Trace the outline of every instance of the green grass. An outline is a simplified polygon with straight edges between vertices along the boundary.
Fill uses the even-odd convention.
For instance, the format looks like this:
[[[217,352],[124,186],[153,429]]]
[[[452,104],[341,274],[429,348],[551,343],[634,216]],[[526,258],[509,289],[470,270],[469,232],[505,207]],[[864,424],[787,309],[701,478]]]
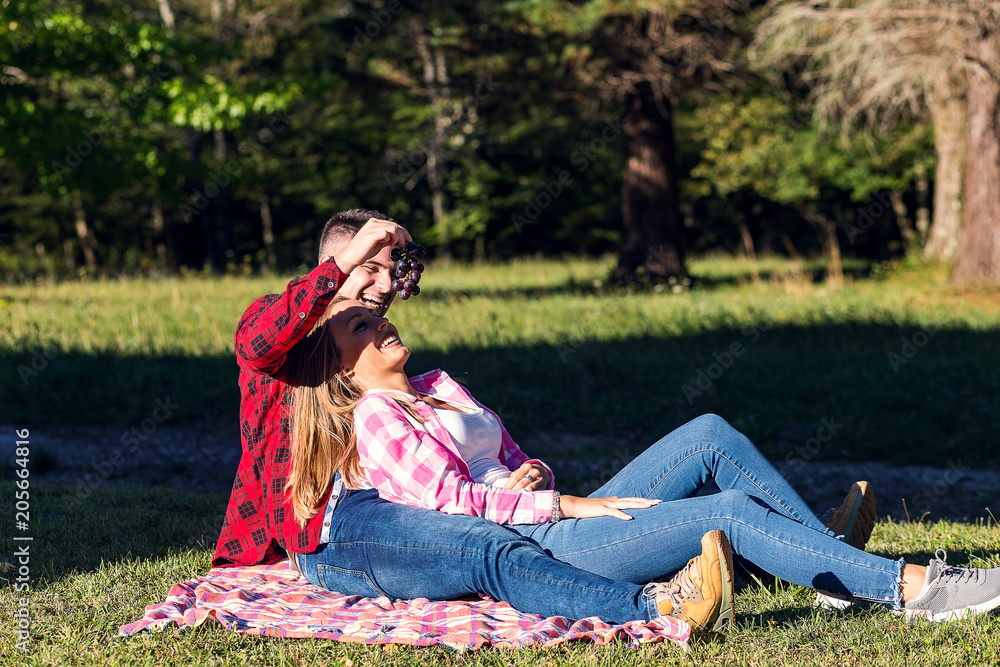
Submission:
[[[525,261],[499,266],[430,266],[420,296],[389,311],[413,351],[412,372],[442,367],[466,381],[479,398],[500,410],[515,436],[538,431],[608,435],[588,442],[617,442],[634,455],[654,437],[699,414],[717,411],[750,435],[771,456],[780,457],[816,434],[821,419],[831,417],[843,427],[815,458],[942,463],[952,457],[972,466],[1000,462],[1000,360],[1000,291],[949,287],[942,272],[933,269],[856,271],[857,278],[835,293],[812,280],[787,262],[769,258],[758,267],[766,280],[753,285],[747,263],[719,257],[692,262],[693,290],[620,291],[601,283],[612,260]],[[55,665],[342,665],[348,658],[357,665],[568,666],[688,665],[692,660],[673,646],[570,645],[551,650],[457,652],[442,648],[373,647],[234,635],[213,622],[178,636],[168,632],[113,641],[118,627],[141,616],[146,605],[163,601],[170,585],[207,572],[228,496],[161,489],[102,488],[83,501],[70,488],[32,484],[32,654],[16,651],[13,632],[0,632],[0,664]],[[232,333],[244,309],[261,294],[281,290],[288,277],[222,278],[182,277],[0,287],[0,363],[10,375],[0,385],[0,422],[40,432],[58,426],[136,424],[149,415],[157,398],[171,397],[181,420],[235,420],[239,405]],[[889,614],[867,611],[843,615],[812,610],[810,592],[795,586],[747,580],[737,588],[738,626],[722,636],[692,643],[695,665],[941,665],[1000,664],[1000,615],[944,625],[902,623]],[[922,564],[940,546],[953,564],[1000,566],[998,527],[954,522],[899,524],[883,520],[877,527],[869,550]],[[683,391],[736,341],[746,348],[703,394],[688,401]],[[929,326],[937,333],[894,373],[887,355],[902,352],[902,338]],[[539,454],[555,462],[612,455],[592,443]],[[0,587],[0,615],[8,629],[18,595]],[[600,482],[583,472],[561,476],[569,493]],[[19,375],[39,349],[37,374]],[[10,511],[0,521],[5,536],[14,533]]]
[[[889,270],[852,267],[857,278],[833,292],[788,262],[773,258],[761,262],[762,283],[750,283],[748,263],[715,256],[690,263],[695,287],[675,293],[665,286],[647,293],[616,289],[602,282],[613,260],[522,261],[505,265],[429,266],[419,298],[395,305],[389,313],[414,353],[408,368],[413,373],[440,367],[466,382],[480,399],[500,411],[515,438],[537,431],[605,435],[642,447],[685,421],[705,412],[717,412],[750,436],[769,455],[780,459],[815,436],[824,418],[844,425],[814,460],[879,460],[936,464],[957,458],[971,465],[1000,464],[1000,338],[1000,290],[950,287],[942,270],[929,269]],[[178,403],[177,419],[234,420],[238,411],[237,373],[231,337],[243,310],[260,295],[281,290],[289,277],[180,277],[0,287],[0,364],[10,375],[0,386],[0,422],[39,429],[78,424],[134,425],[150,415],[158,397]],[[736,344],[743,354],[728,360],[726,354]],[[904,347],[915,336],[924,346]]]
[[[0,589],[0,613],[5,629],[0,635],[0,665],[341,665],[347,657],[357,665],[554,666],[687,665],[691,663],[676,646],[653,645],[632,650],[619,644],[603,647],[577,643],[549,650],[484,650],[460,653],[445,648],[369,647],[331,642],[242,636],[226,632],[214,621],[180,635],[168,631],[114,641],[118,627],[142,616],[145,605],[163,602],[171,584],[202,575],[210,568],[211,553],[226,500],[226,495],[125,488],[99,490],[84,504],[70,488],[32,485],[32,533],[31,652],[27,657],[14,648],[14,634],[7,630],[18,596],[8,587]],[[737,627],[720,636],[692,642],[694,664],[719,665],[947,665],[996,664],[1000,659],[1000,615],[947,624],[907,623],[878,610],[836,615],[811,609],[811,594],[805,589],[772,581],[758,583],[749,579],[737,585]],[[946,548],[951,563],[988,567],[999,566],[1000,537],[996,526],[945,522],[913,524],[882,522],[877,525],[869,550],[885,556],[905,556],[910,562],[924,563],[937,547]],[[4,534],[12,533],[9,514],[2,517]]]

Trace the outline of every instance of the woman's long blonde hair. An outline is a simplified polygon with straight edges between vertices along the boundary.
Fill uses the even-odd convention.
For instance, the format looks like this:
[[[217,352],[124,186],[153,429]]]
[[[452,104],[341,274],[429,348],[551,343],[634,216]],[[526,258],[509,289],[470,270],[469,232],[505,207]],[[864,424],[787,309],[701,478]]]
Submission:
[[[348,487],[355,487],[365,476],[359,462],[354,425],[353,412],[366,390],[354,378],[352,373],[343,374],[333,333],[328,325],[334,304],[345,299],[335,298],[307,336],[294,347],[288,358],[288,367],[292,374],[290,382],[293,386],[290,410],[292,421],[291,446],[291,469],[284,489],[291,499],[295,519],[302,528],[321,510],[320,505],[335,473],[339,471]],[[411,405],[397,400],[407,412],[423,422]]]

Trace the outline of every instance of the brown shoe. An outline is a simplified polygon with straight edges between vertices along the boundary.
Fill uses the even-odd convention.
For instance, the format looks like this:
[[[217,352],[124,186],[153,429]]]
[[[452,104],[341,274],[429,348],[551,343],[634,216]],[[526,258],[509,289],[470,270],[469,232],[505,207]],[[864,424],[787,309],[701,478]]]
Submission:
[[[838,508],[832,508],[824,518],[825,525],[838,535],[844,535],[847,543],[856,548],[864,550],[873,530],[876,517],[876,498],[870,484],[865,481],[860,481],[853,484],[843,503]]]
[[[668,582],[648,584],[645,590],[647,596],[654,597],[660,614],[684,620],[696,631],[710,630],[717,631],[733,623],[733,569],[731,549],[725,533],[721,530],[714,530],[705,534],[701,540],[702,554],[694,558]]]

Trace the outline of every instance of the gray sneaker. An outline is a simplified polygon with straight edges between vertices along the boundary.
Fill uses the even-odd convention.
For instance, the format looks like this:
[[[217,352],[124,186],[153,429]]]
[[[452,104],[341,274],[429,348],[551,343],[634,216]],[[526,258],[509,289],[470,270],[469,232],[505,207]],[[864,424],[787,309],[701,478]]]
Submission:
[[[926,578],[922,591],[914,600],[903,603],[901,613],[908,618],[924,618],[936,622],[955,620],[987,612],[1000,606],[1000,568],[987,569],[961,568],[950,566],[946,563],[946,553],[939,549],[928,565]]]

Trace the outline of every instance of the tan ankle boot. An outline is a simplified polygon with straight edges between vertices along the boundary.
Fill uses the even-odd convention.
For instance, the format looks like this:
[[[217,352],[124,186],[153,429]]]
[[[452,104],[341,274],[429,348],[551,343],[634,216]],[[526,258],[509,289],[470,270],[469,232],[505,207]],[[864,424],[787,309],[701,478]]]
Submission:
[[[845,541],[853,547],[864,550],[873,530],[876,517],[876,502],[875,495],[869,483],[865,481],[860,481],[853,484],[849,492],[841,505],[828,511],[828,516],[824,516],[826,526],[838,535],[845,535]]]
[[[692,560],[668,582],[648,584],[645,590],[646,596],[654,597],[660,615],[667,615],[687,621],[696,631],[710,630],[717,631],[734,621],[733,600],[733,570],[731,549],[725,533],[719,529],[705,534],[702,539],[702,554]]]

